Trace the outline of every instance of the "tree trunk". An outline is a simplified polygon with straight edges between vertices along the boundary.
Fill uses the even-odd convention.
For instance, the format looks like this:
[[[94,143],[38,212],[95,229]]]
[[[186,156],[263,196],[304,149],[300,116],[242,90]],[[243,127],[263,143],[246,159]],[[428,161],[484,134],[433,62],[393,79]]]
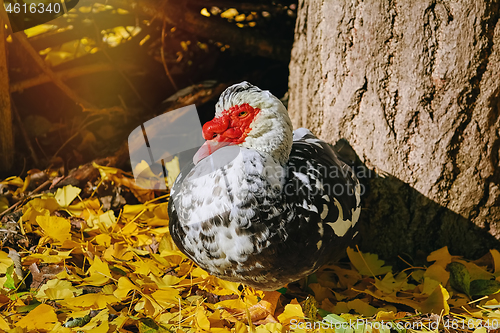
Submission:
[[[324,0],[300,0],[290,70],[290,91],[289,110],[295,127],[308,127],[316,134],[332,143],[342,138],[346,138],[363,162],[382,177],[367,180],[368,191],[362,216],[362,247],[390,259],[398,254],[407,253],[413,257],[421,251],[425,253],[445,245],[449,246],[451,252],[473,256],[482,254],[500,238],[500,178],[499,153],[500,63],[500,45],[499,2],[491,0],[451,1],[428,0],[416,1],[372,0],[368,1]]]
[[[4,25],[2,17],[0,17],[0,172],[6,172],[11,170],[14,159],[14,144],[12,126],[12,122],[11,103],[9,85],[8,71],[6,49],[6,37]]]

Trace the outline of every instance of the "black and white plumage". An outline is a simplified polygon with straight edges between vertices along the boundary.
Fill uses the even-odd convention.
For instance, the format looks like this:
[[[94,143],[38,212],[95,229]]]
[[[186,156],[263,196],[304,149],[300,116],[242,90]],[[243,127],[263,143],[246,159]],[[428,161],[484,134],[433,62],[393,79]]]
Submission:
[[[240,282],[250,286],[266,290],[273,290],[311,274],[332,258],[343,252],[347,244],[355,234],[355,226],[361,212],[360,185],[351,168],[341,161],[329,145],[315,137],[309,130],[302,128],[292,131],[292,125],[285,107],[274,95],[245,82],[228,87],[218,101],[214,120],[204,125],[203,134],[207,141],[194,157],[194,162],[183,169],[172,187],[169,208],[171,236],[181,251],[209,273],[226,280]]]

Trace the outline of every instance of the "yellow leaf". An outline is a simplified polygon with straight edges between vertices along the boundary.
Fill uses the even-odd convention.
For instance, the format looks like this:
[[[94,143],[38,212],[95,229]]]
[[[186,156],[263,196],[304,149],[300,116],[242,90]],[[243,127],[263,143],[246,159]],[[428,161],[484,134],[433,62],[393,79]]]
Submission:
[[[80,308],[89,309],[93,309],[95,310],[105,308],[109,304],[115,303],[119,301],[114,295],[92,294],[86,294],[84,295],[60,301],[60,303],[65,305],[72,309]]]
[[[346,302],[337,302],[334,308],[333,312],[336,313],[348,313],[350,310]]]
[[[9,256],[8,258],[8,253],[1,251],[0,252],[0,274],[5,274],[8,267],[10,267],[13,263],[12,259]]]
[[[283,313],[279,315],[277,319],[278,319],[280,323],[287,324],[289,323],[291,319],[295,318],[299,318],[300,319],[304,318],[304,314],[300,305],[301,304],[290,304],[292,303],[285,305],[285,309]]]
[[[258,326],[255,331],[255,333],[281,333],[285,331],[281,323],[267,323],[267,324]]]
[[[248,331],[247,325],[239,321],[238,320],[235,324],[234,329],[234,333],[247,333]]]
[[[227,281],[220,279],[216,278],[216,283],[221,287],[227,291],[226,293],[223,292],[219,294],[222,295],[234,293],[238,295],[242,294],[240,293],[242,292],[238,289],[241,284],[239,283]]]
[[[157,218],[158,217],[160,219],[168,220],[168,203],[160,203],[162,204],[158,204],[154,205],[153,212]]]
[[[61,217],[53,216],[37,216],[36,220],[38,224],[43,230],[46,236],[47,236],[62,243],[66,240],[71,240],[71,226],[70,221],[66,219]]]
[[[149,295],[142,295],[142,299],[138,302],[134,308],[135,311],[139,312],[143,312],[148,316],[155,317],[161,312],[165,309],[160,305]]]
[[[494,249],[493,248],[490,252],[492,256],[494,265],[494,272],[496,276],[499,275],[500,271],[500,253],[498,250]]]
[[[377,290],[375,292],[367,289],[363,291],[357,290],[353,288],[354,291],[362,292],[372,296],[376,298],[387,302],[394,303],[402,304],[406,305],[415,309],[419,309],[420,307],[420,303],[411,299],[406,298],[402,297],[398,297],[391,295],[383,294],[381,291]]]
[[[161,278],[157,276],[153,275],[151,277],[152,280],[157,284],[158,288],[162,289],[165,288],[178,284],[182,279],[178,277],[171,275],[166,274],[168,275],[165,275]]]
[[[191,276],[196,277],[201,277],[205,279],[210,275],[206,272],[206,271],[199,267],[197,267],[191,271]]]
[[[165,163],[165,166],[168,172],[167,179],[167,184],[170,189],[173,185],[177,177],[180,172],[179,158],[176,156],[170,161]]]
[[[428,295],[432,294],[436,288],[440,283],[440,282],[428,277],[424,277],[424,282],[422,286],[422,293]]]
[[[121,233],[124,235],[133,235],[135,236],[138,232],[139,228],[137,224],[133,222],[131,222],[127,224],[122,228]]]
[[[368,276],[376,276],[386,274],[392,270],[392,266],[384,266],[384,261],[378,259],[378,255],[369,253],[363,253],[354,251],[350,246],[347,250],[348,257],[353,265],[358,271],[360,274]]]
[[[486,333],[489,331],[485,328],[487,327],[480,327],[476,328],[473,332],[474,333]]]
[[[132,252],[129,251],[129,247],[125,244],[119,243],[114,243],[114,244],[106,249],[104,253],[103,258],[107,260],[109,262],[117,260],[123,260],[128,261],[132,259],[134,257]]]
[[[217,303],[216,303],[218,307],[233,309],[242,310],[243,308],[244,310],[246,305],[244,301],[238,298],[239,299],[232,299],[221,301]]]
[[[47,197],[45,198],[35,198],[27,203],[22,209],[23,213],[22,221],[25,223],[35,223],[36,217],[40,215],[44,215],[48,216],[60,207],[57,202],[53,197]]]
[[[392,294],[396,292],[414,289],[415,286],[407,283],[407,277],[405,273],[401,273],[395,278],[392,273],[393,272],[388,272],[382,280],[376,280],[375,283],[376,288],[383,292],[387,294]]]
[[[367,317],[371,317],[377,313],[377,309],[366,302],[360,299],[357,299],[347,302],[347,306],[351,309],[355,311],[357,313]]]
[[[125,323],[125,322],[130,318],[122,313],[112,321],[111,324],[115,326],[118,331],[120,331],[120,330]]]
[[[47,330],[51,330],[58,321],[57,316],[54,310],[51,306],[44,304],[40,304],[40,305],[28,313],[28,314],[15,324],[15,326],[25,328],[29,331],[36,330],[34,331]]]
[[[96,199],[89,199],[82,201],[81,201],[66,208],[66,210],[75,216],[81,217],[85,219],[87,219],[94,215],[95,215],[99,212],[100,208],[100,204],[99,199],[95,198]]]
[[[96,236],[95,239],[97,243],[98,244],[103,246],[108,247],[111,245],[111,241],[112,239],[110,235],[106,234],[100,234]]]
[[[376,320],[377,321],[391,321],[396,319],[395,313],[392,311],[387,312],[385,311],[380,311],[377,313]]]
[[[164,272],[164,270],[159,268],[156,264],[156,262],[150,259],[144,259],[143,261],[131,262],[129,264],[134,270],[136,274],[145,275],[147,275],[151,273],[154,275],[161,276]]]
[[[98,227],[102,228],[104,231],[112,227],[116,222],[116,218],[113,211],[112,210],[108,210],[108,211],[102,214],[98,215],[91,215],[89,219],[87,221],[87,225],[88,223],[89,227],[94,228],[94,229]]]
[[[445,269],[442,265],[436,263],[427,268],[427,269],[424,274],[423,273],[424,278],[430,278],[436,281],[439,281],[442,285],[446,285],[449,279],[450,275],[451,274],[447,271]]]
[[[120,174],[122,171],[119,169],[112,167],[100,166],[94,162],[92,163],[94,167],[94,168],[98,169],[103,180],[107,180],[108,179],[108,175]]]
[[[433,252],[427,257],[427,261],[429,262],[436,261],[436,263],[444,268],[445,267],[451,262],[452,258],[452,257],[449,252],[447,246]]]
[[[18,187],[22,187],[24,184],[24,182],[20,177],[14,176],[10,177],[5,179],[6,180],[0,181],[0,184],[7,185],[12,185]]]
[[[77,289],[73,287],[71,282],[67,281],[63,281],[58,279],[51,279],[41,286],[36,296],[37,299],[44,299],[57,300],[69,298],[74,296],[77,291]]]
[[[109,329],[109,325],[108,321],[109,313],[108,309],[103,309],[105,310],[100,311],[96,316],[91,319],[91,321],[84,326],[80,328],[78,328],[78,331],[90,332],[95,333],[107,333]]]
[[[172,305],[177,305],[179,301],[179,291],[173,287],[169,287],[164,289],[158,290],[151,294],[151,298],[158,302],[161,306],[166,308],[171,306]]]
[[[69,254],[73,251],[73,249],[68,251],[56,251],[46,248],[43,253],[39,254],[38,253],[29,255],[26,259],[38,259],[42,260],[43,263],[59,263],[63,261],[64,260],[72,258]]]
[[[98,256],[94,257],[94,261],[88,270],[88,274],[91,276],[83,280],[87,283],[85,284],[98,285],[103,285],[107,283],[111,277],[111,272],[110,272],[108,264],[103,262]]]
[[[438,285],[432,294],[423,302],[419,308],[420,311],[424,313],[441,313],[441,310],[444,310],[443,314],[445,315],[449,314],[449,306],[447,302],[449,298],[449,294],[448,294],[447,290],[440,285]]]
[[[474,263],[462,260],[455,260],[458,262],[464,264],[466,268],[469,273],[471,281],[481,279],[489,280],[494,278],[493,274],[487,271],[482,267],[478,266]]]
[[[204,309],[202,306],[198,306],[196,312],[195,316],[196,320],[197,327],[198,327],[203,330],[208,331],[210,330],[210,322],[207,317]]]
[[[55,198],[58,203],[61,207],[68,207],[75,198],[77,198],[81,191],[81,189],[73,186],[72,185],[68,185],[66,186],[58,189],[55,195]]]
[[[9,203],[7,197],[6,197],[2,195],[0,197],[0,214],[9,208]]]
[[[10,330],[10,327],[8,323],[7,323],[3,317],[3,316],[0,315],[0,329],[6,331]]]
[[[146,209],[146,206],[143,204],[138,204],[134,205],[125,205],[123,208],[122,217],[126,219],[133,219],[139,214]]]
[[[133,290],[140,291],[140,289],[133,284],[127,277],[120,277],[118,281],[118,287],[113,293],[118,299],[122,300],[126,299],[129,292],[129,291]]]

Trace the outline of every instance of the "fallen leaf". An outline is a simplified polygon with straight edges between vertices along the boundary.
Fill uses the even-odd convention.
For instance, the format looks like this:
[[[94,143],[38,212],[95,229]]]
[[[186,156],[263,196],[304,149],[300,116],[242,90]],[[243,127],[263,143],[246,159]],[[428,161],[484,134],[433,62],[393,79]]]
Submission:
[[[455,262],[451,262],[453,263],[448,264],[447,268],[450,272],[450,283],[451,287],[460,292],[462,292],[469,296],[470,296],[470,276],[468,271],[466,267],[461,263]]]
[[[43,230],[46,236],[58,241],[62,243],[67,240],[71,240],[71,225],[69,220],[60,217],[52,216],[37,216],[36,220],[38,224]]]
[[[358,271],[360,274],[368,276],[374,276],[383,275],[391,271],[392,267],[390,266],[384,266],[384,261],[378,259],[378,255],[374,254],[357,252],[350,248],[350,246],[347,250],[348,257],[353,265]]]
[[[14,325],[18,327],[23,327],[29,331],[36,330],[36,331],[43,330],[49,331],[53,328],[55,324],[58,320],[57,316],[54,310],[51,306],[45,304],[41,304],[31,311],[19,321]]]
[[[58,204],[62,207],[68,207],[74,199],[76,199],[81,192],[81,189],[77,187],[70,185],[65,186],[65,187],[57,189],[55,196],[55,198]]]

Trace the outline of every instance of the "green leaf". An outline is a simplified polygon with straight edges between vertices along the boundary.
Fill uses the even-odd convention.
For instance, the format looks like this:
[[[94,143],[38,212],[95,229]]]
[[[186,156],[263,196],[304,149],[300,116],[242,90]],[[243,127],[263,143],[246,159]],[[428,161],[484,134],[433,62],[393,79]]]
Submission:
[[[331,313],[324,317],[323,320],[331,324],[333,324],[347,322],[347,320],[338,315]]]
[[[13,264],[7,268],[6,273],[6,280],[3,286],[4,287],[13,290],[17,287],[15,287],[15,282],[13,276],[14,268],[14,264]]]
[[[318,319],[317,315],[318,311],[318,303],[316,300],[313,296],[308,296],[302,306],[304,314],[306,317],[312,320],[316,320]]]
[[[330,312],[320,308],[318,308],[318,315],[322,317],[323,318],[332,313]]]
[[[286,295],[287,289],[288,288],[283,287],[277,290],[276,291],[284,295],[285,293]]]
[[[500,291],[500,282],[499,282],[495,280],[489,280],[477,279],[479,280],[475,280],[470,283],[470,293],[471,295],[480,296],[486,296],[494,294]]]
[[[43,304],[37,301],[34,301],[34,302],[28,305],[22,306],[16,308],[16,311],[20,313],[29,312],[33,310],[41,304]]]
[[[91,321],[90,314],[89,316],[88,314],[83,317],[71,319],[66,322],[63,326],[68,328],[81,327],[85,326],[85,325]]]
[[[462,263],[456,262],[452,262],[446,267],[450,272],[450,283],[451,287],[458,291],[462,292],[469,296],[470,296],[470,275],[466,267]]]

